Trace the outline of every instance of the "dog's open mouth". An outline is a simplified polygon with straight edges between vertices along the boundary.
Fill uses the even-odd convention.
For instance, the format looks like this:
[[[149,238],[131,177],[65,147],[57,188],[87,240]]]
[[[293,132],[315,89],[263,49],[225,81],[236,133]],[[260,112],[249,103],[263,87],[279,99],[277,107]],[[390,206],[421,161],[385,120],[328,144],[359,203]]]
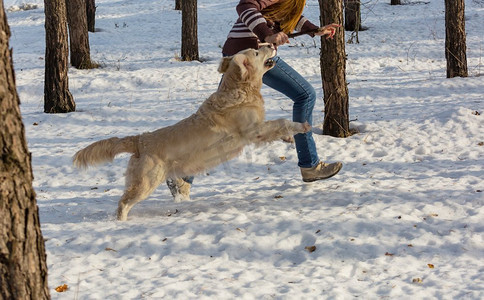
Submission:
[[[267,67],[273,67],[275,65],[275,61],[271,58],[270,58],[268,59],[264,62],[264,65]]]

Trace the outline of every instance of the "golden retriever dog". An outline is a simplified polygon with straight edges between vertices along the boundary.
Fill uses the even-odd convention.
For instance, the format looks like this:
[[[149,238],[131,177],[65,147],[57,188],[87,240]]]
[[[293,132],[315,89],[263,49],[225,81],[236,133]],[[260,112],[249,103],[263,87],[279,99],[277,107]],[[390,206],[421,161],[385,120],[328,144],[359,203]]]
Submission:
[[[114,137],[96,142],[77,152],[73,158],[74,165],[81,168],[112,161],[118,153],[132,153],[126,172],[126,185],[124,193],[119,201],[117,212],[117,219],[122,221],[127,220],[128,213],[135,204],[145,199],[162,183],[168,178],[180,178],[201,173],[233,158],[240,154],[244,146],[251,144],[260,145],[299,133],[308,132],[311,128],[309,124],[298,123],[282,119],[265,121],[264,102],[260,92],[263,74],[274,66],[275,49],[266,45],[258,50],[250,49],[242,51],[230,57],[223,58],[217,70],[224,75],[217,91],[204,101],[196,113],[173,125],[150,132],[122,138]]]

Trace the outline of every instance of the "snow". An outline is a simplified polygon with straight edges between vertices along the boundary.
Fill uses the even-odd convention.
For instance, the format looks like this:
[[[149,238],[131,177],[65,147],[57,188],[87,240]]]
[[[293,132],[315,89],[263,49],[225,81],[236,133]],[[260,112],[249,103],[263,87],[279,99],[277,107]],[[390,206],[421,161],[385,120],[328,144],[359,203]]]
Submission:
[[[161,186],[148,199],[134,207],[127,222],[116,222],[114,213],[125,183],[123,175],[128,158],[125,154],[111,164],[85,171],[76,170],[71,163],[72,154],[86,145],[102,138],[137,134],[170,125],[194,112],[207,96],[217,88],[220,76],[216,71],[224,39],[236,17],[236,1],[198,0],[200,62],[179,62],[181,13],[174,10],[174,0],[97,0],[96,33],[90,33],[91,57],[103,66],[93,70],[69,70],[70,89],[78,107],[74,114],[43,114],[44,38],[43,0],[4,0],[10,27],[18,91],[33,167],[42,230],[46,244],[51,299],[351,299],[484,299],[483,185],[484,171],[483,71],[484,1],[466,0],[466,19],[469,78],[446,79],[444,11],[444,1],[407,1],[410,5],[390,6],[388,1],[365,1],[361,18],[369,30],[359,33],[359,43],[346,44],[351,126],[360,133],[344,139],[315,134],[320,157],[326,161],[343,161],[343,170],[332,179],[308,184],[301,181],[294,146],[279,141],[262,148],[247,147],[239,158],[196,177],[190,202],[173,203],[167,187]],[[321,131],[323,103],[319,65],[319,40],[300,36],[278,52],[317,88],[319,99],[314,113],[316,133]],[[268,119],[291,117],[291,101],[271,89],[263,87]],[[319,19],[318,1],[309,0],[304,14],[316,23]],[[68,290],[59,294],[53,288],[67,283]]]

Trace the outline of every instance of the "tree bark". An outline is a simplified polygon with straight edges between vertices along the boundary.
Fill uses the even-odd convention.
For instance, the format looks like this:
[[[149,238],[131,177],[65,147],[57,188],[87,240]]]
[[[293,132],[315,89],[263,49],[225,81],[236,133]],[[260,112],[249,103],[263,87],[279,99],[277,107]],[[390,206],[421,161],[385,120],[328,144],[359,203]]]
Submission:
[[[91,32],[95,32],[95,13],[96,11],[95,0],[86,0],[86,7],[87,23],[88,31]]]
[[[68,87],[68,40],[66,18],[66,11],[65,0],[44,0],[45,20],[46,43],[45,66],[44,97],[44,112],[49,113],[65,113],[75,111],[75,103]]]
[[[361,19],[360,0],[344,0],[344,9],[345,23],[344,21],[345,30],[350,31],[359,31],[361,28]]]
[[[175,10],[181,10],[182,8],[182,0],[175,0]]]
[[[320,63],[323,89],[324,93],[325,115],[323,126],[323,134],[330,135],[336,137],[346,137],[350,135],[349,128],[349,112],[348,105],[349,99],[346,79],[345,75],[346,67],[345,43],[344,30],[338,30],[333,39],[321,38],[321,46]],[[342,4],[342,0],[319,0],[321,20],[321,26],[332,23],[342,24],[343,20]]]
[[[465,0],[445,0],[445,18],[446,30],[445,53],[447,64],[447,78],[451,78],[459,76],[462,77],[467,77],[468,73],[466,51],[466,42],[465,19]]]
[[[197,0],[182,0],[182,34],[181,57],[181,61],[186,61],[199,60],[198,42],[197,29]]]
[[[50,299],[48,287],[46,257],[44,242],[40,228],[38,209],[32,184],[33,177],[31,166],[31,157],[27,147],[24,128],[21,118],[19,106],[20,102],[16,91],[12,55],[8,42],[10,34],[4,9],[3,1],[0,1],[0,299]]]
[[[94,67],[91,61],[90,56],[89,38],[87,24],[86,0],[65,0],[67,7],[67,17],[69,33],[70,47],[71,65],[76,68],[81,69],[89,69]]]

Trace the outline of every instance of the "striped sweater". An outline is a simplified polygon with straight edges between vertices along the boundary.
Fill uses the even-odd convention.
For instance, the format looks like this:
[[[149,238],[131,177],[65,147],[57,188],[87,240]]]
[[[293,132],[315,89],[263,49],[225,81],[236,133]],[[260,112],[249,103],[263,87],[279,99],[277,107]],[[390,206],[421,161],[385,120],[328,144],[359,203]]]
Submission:
[[[281,31],[278,24],[265,19],[261,13],[263,9],[280,1],[278,0],[241,0],[236,8],[239,17],[228,34],[227,39],[223,47],[222,51],[224,55],[232,55],[242,50],[250,48],[257,49],[259,42],[264,42],[266,37]],[[311,23],[308,19],[303,16],[301,16],[295,30],[298,31],[304,31],[318,28],[319,27]]]

